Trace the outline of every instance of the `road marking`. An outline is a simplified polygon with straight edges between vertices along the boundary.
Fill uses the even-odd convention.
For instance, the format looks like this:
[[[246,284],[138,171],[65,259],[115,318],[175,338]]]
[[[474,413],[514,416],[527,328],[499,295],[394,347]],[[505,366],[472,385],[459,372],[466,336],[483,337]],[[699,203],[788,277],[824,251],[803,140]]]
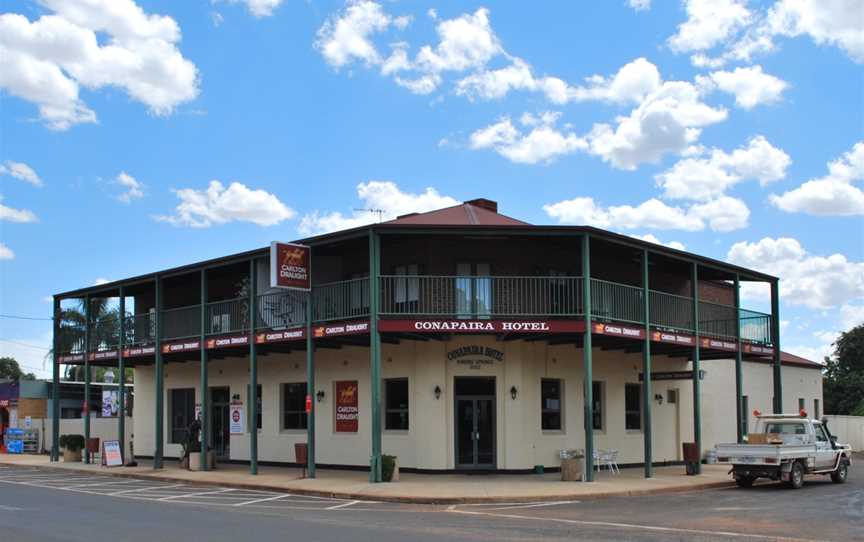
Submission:
[[[150,486],[146,487],[127,490],[123,490],[106,494],[107,496],[112,496],[131,493],[151,490],[158,489],[165,489],[177,487],[181,487],[185,484],[171,484],[173,485],[161,486]]]
[[[785,537],[779,537],[775,535],[763,535],[747,533],[680,528],[611,522],[528,516],[513,514],[499,514],[484,512],[453,509],[450,513],[484,516],[499,518],[564,523],[564,524],[619,528],[625,529],[684,534],[712,536],[720,536],[732,538],[797,542],[819,542],[813,539],[808,539]]]
[[[15,507],[12,506],[0,505],[0,510],[4,511],[8,511],[12,512],[17,511],[21,511],[25,509],[21,508]]]
[[[353,501],[346,502],[333,506],[325,508],[323,509],[326,510],[336,510],[345,508],[361,502],[362,501],[356,500],[351,500]]]
[[[102,482],[83,484],[79,484],[68,486],[63,487],[62,489],[70,489],[84,487],[103,486],[107,485],[128,484],[132,483],[141,482],[141,480],[130,479],[132,480],[126,480],[107,482]]]
[[[238,503],[233,504],[233,506],[244,506],[264,502],[277,500],[286,497],[290,497],[293,495],[287,494],[283,494],[270,497],[257,499]]]
[[[489,508],[486,510],[505,510],[522,509],[544,507],[555,506],[569,504],[575,504],[581,501],[555,501],[553,502],[534,503],[515,505],[508,505],[501,507]]]
[[[216,490],[212,490],[199,492],[187,493],[159,498],[155,500],[166,501],[190,497],[194,497],[207,495],[218,494],[234,491],[234,489],[226,488]]]

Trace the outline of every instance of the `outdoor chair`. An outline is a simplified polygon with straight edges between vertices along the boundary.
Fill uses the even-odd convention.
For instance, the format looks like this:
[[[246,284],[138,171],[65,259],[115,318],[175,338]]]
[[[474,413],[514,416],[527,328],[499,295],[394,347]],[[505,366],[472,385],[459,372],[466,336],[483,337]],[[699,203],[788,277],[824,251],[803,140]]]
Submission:
[[[612,474],[616,474],[620,473],[617,462],[618,450],[595,450],[593,454],[595,465],[599,473],[604,465]]]

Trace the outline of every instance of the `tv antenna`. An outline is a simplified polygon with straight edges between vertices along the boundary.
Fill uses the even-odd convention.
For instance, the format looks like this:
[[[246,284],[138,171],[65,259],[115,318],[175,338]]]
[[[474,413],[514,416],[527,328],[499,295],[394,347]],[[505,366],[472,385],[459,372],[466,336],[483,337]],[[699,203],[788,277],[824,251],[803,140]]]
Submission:
[[[373,214],[377,214],[379,223],[383,221],[383,217],[385,213],[384,209],[366,208],[354,208],[353,210],[356,212],[368,212]]]

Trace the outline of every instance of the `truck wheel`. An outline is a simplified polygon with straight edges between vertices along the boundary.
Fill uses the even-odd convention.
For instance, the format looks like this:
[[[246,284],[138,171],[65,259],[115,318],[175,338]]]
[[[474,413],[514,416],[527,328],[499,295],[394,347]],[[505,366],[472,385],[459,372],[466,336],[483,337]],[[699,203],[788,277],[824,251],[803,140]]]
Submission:
[[[804,480],[804,468],[800,462],[797,461],[792,464],[790,474],[790,478],[787,484],[789,488],[795,489],[799,489],[803,486]]]
[[[841,460],[840,464],[837,469],[837,470],[831,473],[831,478],[832,482],[837,483],[843,483],[846,481],[848,474],[848,466],[845,462]]]
[[[743,488],[749,488],[754,484],[755,478],[751,476],[742,476],[735,479],[737,486]]]

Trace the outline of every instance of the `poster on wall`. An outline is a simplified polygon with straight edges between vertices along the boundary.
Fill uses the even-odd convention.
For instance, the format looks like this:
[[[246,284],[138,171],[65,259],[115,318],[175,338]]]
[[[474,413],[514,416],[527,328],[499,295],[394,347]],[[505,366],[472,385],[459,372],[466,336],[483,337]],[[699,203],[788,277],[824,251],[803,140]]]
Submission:
[[[335,432],[341,432],[354,433],[358,432],[359,413],[358,402],[358,381],[354,380],[350,381],[339,381],[335,382],[336,413],[335,424]]]
[[[117,390],[102,390],[102,417],[114,417],[118,415],[119,409],[119,396]]]
[[[229,407],[229,418],[230,434],[234,435],[245,434],[245,419],[243,405],[242,403],[232,403]]]

